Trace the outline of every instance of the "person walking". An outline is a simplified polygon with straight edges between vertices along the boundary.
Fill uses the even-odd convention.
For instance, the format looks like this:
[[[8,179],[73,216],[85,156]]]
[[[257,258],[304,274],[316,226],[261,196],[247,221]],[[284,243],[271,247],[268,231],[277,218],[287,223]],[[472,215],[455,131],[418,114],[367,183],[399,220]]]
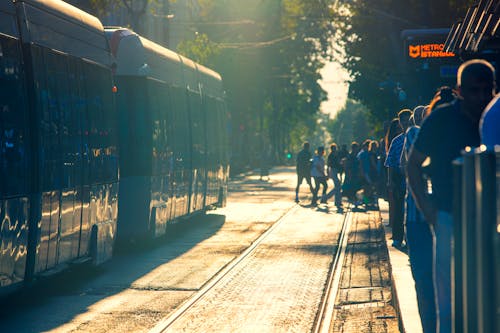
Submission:
[[[313,159],[312,163],[311,172],[311,176],[314,178],[315,184],[311,206],[317,206],[318,195],[320,184],[322,187],[322,192],[321,203],[326,203],[326,192],[328,187],[327,182],[327,175],[325,171],[325,162],[323,157],[325,153],[323,145],[317,148],[316,154]]]
[[[330,197],[335,196],[335,205],[338,209],[342,208],[341,184],[339,177],[339,173],[341,173],[342,169],[341,163],[337,149],[336,143],[332,143],[330,147],[330,153],[328,156],[327,161],[328,171],[328,175],[332,180],[334,184],[334,188],[327,194],[327,198],[332,198]]]
[[[299,190],[300,186],[305,179],[309,187],[311,194],[315,193],[311,182],[311,160],[312,156],[310,150],[310,146],[309,142],[303,142],[303,149],[298,153],[296,161],[297,185],[295,191],[295,202],[299,203]]]
[[[462,150],[468,146],[474,147],[480,145],[479,124],[482,112],[494,96],[495,88],[495,71],[493,66],[485,60],[474,59],[465,62],[459,67],[457,75],[457,84],[458,98],[454,101],[443,105],[435,109],[424,121],[408,157],[407,173],[409,184],[416,203],[430,227],[433,234],[433,246],[434,280],[437,310],[437,322],[436,329],[437,333],[446,333],[451,332],[452,323],[451,312],[451,271],[453,220],[452,213],[454,184],[453,183],[452,161],[459,156]],[[432,184],[432,196],[427,190],[427,185],[423,177],[423,164],[430,157],[430,177]]]

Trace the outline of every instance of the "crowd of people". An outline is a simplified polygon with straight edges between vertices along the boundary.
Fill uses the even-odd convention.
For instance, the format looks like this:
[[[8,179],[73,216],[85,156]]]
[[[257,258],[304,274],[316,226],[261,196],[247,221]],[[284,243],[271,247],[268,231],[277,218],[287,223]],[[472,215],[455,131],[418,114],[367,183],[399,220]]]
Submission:
[[[383,162],[385,151],[376,140],[365,140],[361,146],[356,142],[352,143],[349,151],[345,145],[339,148],[335,142],[330,145],[330,151],[325,162],[324,157],[326,153],[324,146],[319,146],[312,157],[309,142],[305,142],[302,149],[297,156],[297,174],[298,178],[294,201],[299,202],[299,188],[305,179],[312,195],[311,205],[316,207],[319,203],[326,203],[330,198],[334,198],[335,206],[339,209],[343,209],[342,197],[346,197],[357,207],[363,205],[368,209],[376,209],[378,204],[377,195],[383,185],[381,176],[385,173]],[[333,188],[328,192],[328,179],[333,181]],[[322,191],[321,196],[318,196],[320,187]],[[311,177],[314,181],[314,187],[312,182]]]
[[[408,252],[416,289],[423,330],[427,332],[447,333],[452,330],[451,272],[453,224],[452,208],[453,196],[452,161],[457,158],[466,147],[471,147],[500,145],[500,94],[495,97],[496,86],[494,66],[484,60],[474,59],[464,63],[458,68],[456,88],[440,87],[428,105],[416,106],[413,110],[407,109],[400,110],[388,127],[385,137],[381,141],[367,140],[360,145],[354,141],[349,152],[344,145],[340,150],[333,142],[325,165],[325,150],[323,146],[318,147],[312,157],[309,143],[305,142],[302,150],[297,157],[297,173],[298,177],[295,200],[299,203],[299,187],[305,179],[312,194],[312,207],[325,202],[335,196],[335,206],[342,211],[342,197],[346,197],[355,207],[362,205],[368,210],[377,208],[379,197],[389,201],[389,223],[392,228],[393,246]],[[333,180],[333,190],[328,192],[328,178]],[[317,195],[322,186],[321,196]]]

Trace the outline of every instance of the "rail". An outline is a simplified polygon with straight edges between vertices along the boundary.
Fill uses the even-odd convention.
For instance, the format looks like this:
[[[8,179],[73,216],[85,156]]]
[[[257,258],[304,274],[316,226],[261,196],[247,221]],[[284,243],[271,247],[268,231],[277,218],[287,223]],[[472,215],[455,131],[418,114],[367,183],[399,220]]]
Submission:
[[[487,149],[483,146],[476,149],[468,149],[462,153],[462,157],[454,161],[454,181],[456,185],[454,191],[454,232],[452,274],[452,289],[453,333],[473,333],[500,332],[500,145],[492,149]]]

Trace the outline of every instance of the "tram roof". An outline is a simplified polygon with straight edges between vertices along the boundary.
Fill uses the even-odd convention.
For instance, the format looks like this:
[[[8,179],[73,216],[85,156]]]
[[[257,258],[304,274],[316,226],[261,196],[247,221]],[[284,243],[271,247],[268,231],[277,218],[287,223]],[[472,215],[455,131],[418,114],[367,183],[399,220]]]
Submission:
[[[81,26],[88,30],[99,34],[103,34],[103,26],[99,19],[86,12],[63,1],[59,0],[18,0],[19,3],[25,3],[37,8],[43,12],[52,14],[64,20]],[[30,17],[35,20],[44,18],[40,13],[39,16]]]
[[[24,42],[30,42],[76,56],[84,58],[107,65],[111,64],[108,45],[104,35],[104,30],[100,21],[95,17],[75,7],[60,0],[18,0],[17,5],[23,6],[23,21],[29,22],[29,28],[25,26],[21,28],[24,29],[23,38]]]
[[[106,35],[110,42],[111,50],[116,59],[117,65],[116,75],[146,76],[166,82],[173,85],[180,85],[180,84],[192,91],[199,92],[200,87],[199,82],[212,94],[216,94],[215,90],[222,90],[222,88],[218,89],[213,89],[214,81],[221,81],[220,75],[214,71],[196,63],[192,60],[182,56],[152,41],[145,38],[126,28],[116,27],[105,27]]]

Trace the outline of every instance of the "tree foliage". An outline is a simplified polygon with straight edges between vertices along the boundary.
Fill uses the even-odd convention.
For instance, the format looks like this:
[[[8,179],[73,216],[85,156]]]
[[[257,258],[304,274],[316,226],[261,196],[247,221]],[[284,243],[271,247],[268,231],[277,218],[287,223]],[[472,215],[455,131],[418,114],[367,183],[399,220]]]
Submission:
[[[343,1],[337,11],[338,16],[335,22],[337,33],[338,49],[343,50],[337,53],[337,58],[349,72],[352,78],[350,85],[349,96],[354,99],[358,100],[368,107],[376,122],[392,118],[399,109],[404,106],[404,102],[398,100],[398,92],[394,83],[401,80],[402,45],[400,38],[400,32],[405,29],[440,28],[450,27],[473,1],[469,0],[373,0],[369,1],[359,0]]]
[[[367,108],[359,102],[349,99],[348,99],[344,108],[339,111],[335,119],[328,121],[327,128],[331,136],[332,140],[338,144],[347,144],[349,147],[352,141],[363,142],[365,139],[370,138],[375,139],[375,129],[372,125],[370,114]]]
[[[329,42],[334,33],[332,23],[333,11],[328,0],[311,1],[307,0],[263,0],[258,2],[243,0],[200,0],[199,5],[200,21],[194,24],[200,35],[207,36],[205,40],[196,39],[184,42],[179,50],[186,55],[214,68],[222,74],[228,98],[232,125],[233,165],[236,169],[244,165],[258,164],[256,157],[261,156],[261,151],[270,148],[276,159],[281,159],[285,151],[293,151],[299,147],[302,140],[310,140],[317,125],[316,121],[320,104],[327,96],[318,83],[320,76],[319,72],[329,55]],[[200,50],[205,50],[204,45],[216,45],[219,52],[203,52],[207,57],[198,57]]]

